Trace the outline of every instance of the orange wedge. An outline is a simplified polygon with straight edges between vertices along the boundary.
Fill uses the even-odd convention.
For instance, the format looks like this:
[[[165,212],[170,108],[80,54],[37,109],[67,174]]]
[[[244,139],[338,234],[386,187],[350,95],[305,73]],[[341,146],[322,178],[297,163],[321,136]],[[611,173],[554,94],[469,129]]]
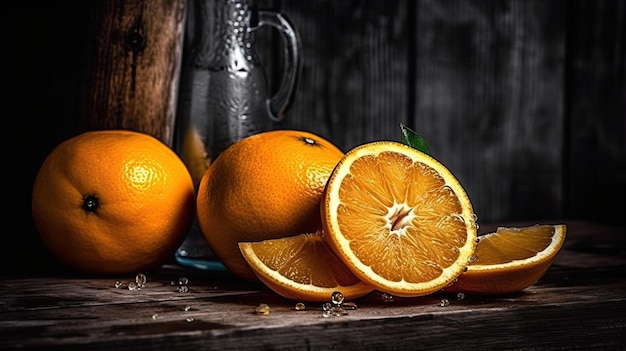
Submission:
[[[469,259],[473,256],[476,244],[476,220],[470,200],[460,183],[446,167],[430,156],[406,145],[391,141],[377,141],[358,146],[347,153],[338,164],[328,180],[321,205],[322,219],[326,238],[335,253],[360,280],[382,292],[404,297],[421,296],[435,292],[448,285],[465,270]]]
[[[357,278],[326,245],[322,238],[322,231],[312,234],[303,234],[291,237],[254,242],[242,242],[238,244],[242,254],[252,270],[264,284],[280,295],[289,299],[314,302],[330,301],[331,296],[334,291],[341,291],[346,299],[355,299],[370,293],[374,289],[366,285]]]
[[[468,267],[466,272],[459,276],[457,281],[444,291],[486,295],[505,294],[520,291],[532,285],[543,276],[560,250],[566,238],[566,225],[560,225],[537,225],[519,228],[498,228],[496,232],[480,236],[473,260]]]

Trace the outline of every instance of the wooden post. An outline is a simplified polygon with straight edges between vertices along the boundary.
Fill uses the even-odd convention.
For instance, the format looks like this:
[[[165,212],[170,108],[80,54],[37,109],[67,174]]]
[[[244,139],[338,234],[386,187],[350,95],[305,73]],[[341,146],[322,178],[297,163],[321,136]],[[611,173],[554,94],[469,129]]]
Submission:
[[[99,129],[126,129],[144,132],[155,136],[171,147],[173,142],[175,114],[185,21],[185,0],[163,0],[157,1],[135,0],[101,0],[90,4],[90,21],[86,39],[84,68],[80,77],[77,103],[78,113],[78,123],[80,131]]]

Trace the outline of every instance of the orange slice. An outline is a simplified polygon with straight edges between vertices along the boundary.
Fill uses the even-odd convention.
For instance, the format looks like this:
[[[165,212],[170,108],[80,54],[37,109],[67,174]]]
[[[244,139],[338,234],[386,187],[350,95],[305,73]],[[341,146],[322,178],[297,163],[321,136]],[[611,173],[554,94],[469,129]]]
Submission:
[[[435,292],[448,285],[463,272],[474,252],[476,244],[476,220],[471,203],[462,186],[448,169],[432,157],[406,145],[391,141],[377,141],[358,146],[346,153],[329,178],[321,205],[322,219],[327,241],[338,256],[358,278],[382,292],[404,297],[421,296]]]
[[[508,228],[500,227],[493,233],[481,235],[474,255],[475,259],[468,267],[466,272],[459,276],[457,281],[450,286],[445,291],[486,295],[505,294],[520,291],[536,283],[545,273],[562,247],[566,237],[566,225],[537,225],[519,228]]]
[[[303,234],[291,237],[254,242],[242,242],[238,244],[242,254],[252,270],[264,284],[280,295],[289,299],[314,302],[329,301],[333,292],[341,291],[346,299],[354,299],[365,295],[374,289],[366,285],[359,280],[323,242],[321,230],[314,234]]]

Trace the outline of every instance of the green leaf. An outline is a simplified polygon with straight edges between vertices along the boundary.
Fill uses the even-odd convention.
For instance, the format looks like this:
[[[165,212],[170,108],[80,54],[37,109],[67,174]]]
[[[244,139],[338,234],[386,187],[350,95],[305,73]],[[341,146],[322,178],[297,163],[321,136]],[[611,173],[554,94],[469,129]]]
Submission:
[[[402,134],[402,143],[414,148],[426,154],[431,155],[430,149],[425,140],[415,132],[402,123],[400,123],[400,126]]]

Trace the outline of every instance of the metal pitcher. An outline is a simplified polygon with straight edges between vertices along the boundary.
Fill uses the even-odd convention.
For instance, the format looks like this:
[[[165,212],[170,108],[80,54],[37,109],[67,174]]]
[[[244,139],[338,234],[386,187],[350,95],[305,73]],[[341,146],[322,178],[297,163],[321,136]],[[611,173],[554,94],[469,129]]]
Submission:
[[[175,146],[177,151],[189,169],[197,189],[200,178],[212,160],[233,143],[248,136],[271,129],[272,121],[282,121],[294,98],[301,67],[300,52],[300,38],[289,18],[282,13],[258,9],[253,0],[190,0],[187,15],[187,28],[184,45],[176,120]],[[265,25],[278,30],[282,39],[284,60],[280,85],[275,95],[270,94],[266,72],[256,50],[255,31]],[[204,259],[214,258],[196,223],[193,227],[186,240],[176,253],[177,262],[206,269]]]

